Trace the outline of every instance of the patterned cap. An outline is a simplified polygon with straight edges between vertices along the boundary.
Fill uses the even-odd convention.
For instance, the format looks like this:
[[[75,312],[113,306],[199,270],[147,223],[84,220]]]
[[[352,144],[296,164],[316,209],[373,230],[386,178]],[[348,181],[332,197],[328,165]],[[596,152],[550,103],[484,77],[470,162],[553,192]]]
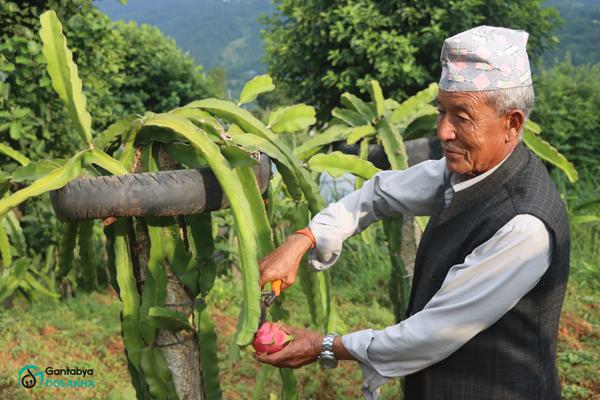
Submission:
[[[440,89],[447,91],[484,91],[532,85],[531,71],[526,48],[528,33],[521,30],[514,30],[500,27],[480,26],[455,35],[445,40],[442,49],[440,59],[442,66],[442,72],[439,84]]]

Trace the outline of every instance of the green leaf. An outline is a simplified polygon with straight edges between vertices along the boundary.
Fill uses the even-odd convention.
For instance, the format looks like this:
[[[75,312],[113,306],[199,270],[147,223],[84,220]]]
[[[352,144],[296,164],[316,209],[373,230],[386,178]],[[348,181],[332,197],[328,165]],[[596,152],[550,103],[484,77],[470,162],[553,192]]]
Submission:
[[[219,378],[219,372],[217,352],[217,336],[213,322],[210,316],[208,308],[204,307],[203,309],[198,311],[198,333],[200,345],[200,357],[202,368],[202,382],[205,395],[207,399],[220,399],[222,395]]]
[[[298,104],[293,106],[283,107],[278,109],[271,114],[269,120],[267,128],[271,129],[277,133],[301,131],[305,129],[316,122],[315,114],[315,110],[313,107],[302,104]]]
[[[258,259],[257,233],[256,228],[248,218],[253,212],[237,173],[232,168],[220,152],[218,146],[211,141],[206,134],[184,118],[168,114],[158,114],[148,118],[145,123],[149,126],[156,126],[168,129],[185,138],[202,152],[204,156],[220,184],[231,205],[239,240],[244,302],[241,309],[239,327],[237,334],[237,344],[242,346],[249,344],[252,340],[260,313],[259,301],[260,297],[260,291],[258,285],[259,276]]]
[[[4,143],[0,143],[0,154],[3,154],[13,159],[18,162],[23,166],[24,166],[30,163],[30,161],[28,158]]]
[[[347,144],[353,144],[360,140],[364,138],[375,134],[376,132],[375,128],[371,125],[366,125],[362,126],[356,127],[350,129],[347,133]]]
[[[193,330],[193,329],[185,315],[177,311],[164,307],[150,307],[148,311],[148,319],[156,328],[160,329],[173,331],[184,330]]]
[[[19,286],[24,278],[27,271],[30,265],[30,260],[25,257],[21,257],[13,263],[7,273],[0,275],[0,303],[10,296]]]
[[[128,136],[124,134],[130,132],[132,123],[135,121],[141,119],[136,115],[130,115],[112,124],[95,138],[94,142],[99,149],[104,149],[114,140],[119,136]],[[124,137],[123,141],[124,143],[126,140]]]
[[[0,200],[0,219],[10,210],[29,198],[37,196],[43,193],[61,188],[74,178],[78,176],[81,170],[81,158],[87,151],[81,151],[74,156],[64,165],[52,171],[43,177],[36,180],[29,186],[16,192],[9,196]]]
[[[59,248],[59,270],[57,274],[58,277],[66,276],[70,271],[72,269],[78,229],[79,229],[79,222],[74,222],[72,223],[64,223],[62,227],[62,231]]]
[[[378,118],[382,117],[385,109],[384,97],[382,91],[380,84],[377,80],[371,80],[368,87],[369,92],[372,100],[375,105],[376,115],[377,119]]]
[[[189,144],[173,142],[174,143],[169,143],[163,144],[163,147],[169,156],[176,161],[181,164],[189,168],[202,168],[208,165],[205,159],[203,158],[202,153]]]
[[[527,120],[524,128],[532,133],[537,135],[541,134],[542,129],[541,128],[538,124],[530,120]]]
[[[255,100],[257,96],[263,93],[273,91],[275,87],[270,76],[268,75],[260,75],[253,78],[245,84],[240,94],[240,99],[238,104],[244,104],[249,103]]]
[[[298,400],[297,381],[295,377],[292,369],[284,368],[279,368],[280,376],[282,380],[281,395],[282,400]]]
[[[413,120],[409,124],[404,131],[402,136],[404,140],[411,140],[423,137],[430,136],[431,134],[436,132],[437,120],[438,117],[437,112],[433,114],[428,114],[422,115],[418,117]]]
[[[245,167],[252,166],[258,164],[258,161],[254,157],[252,153],[247,151],[236,145],[221,146],[221,152],[230,164],[232,168]]]
[[[563,171],[571,183],[577,182],[578,174],[573,164],[567,160],[565,156],[563,155],[549,143],[544,140],[538,135],[527,129],[527,125],[523,131],[522,137],[523,141],[528,148],[534,152],[537,156]]]
[[[363,126],[369,124],[369,120],[368,120],[356,112],[347,109],[343,109],[335,107],[331,112],[332,116],[344,122],[349,125],[354,127]]]
[[[9,213],[2,219],[0,219],[0,223],[2,224],[8,235],[15,250],[18,255],[26,254],[27,250],[27,245],[25,237],[22,228],[18,219],[14,211]]]
[[[574,224],[578,224],[593,223],[600,222],[600,216],[596,215],[591,215],[587,214],[589,215],[579,215],[573,216],[570,218],[572,223]]]
[[[252,390],[252,400],[259,400],[264,399],[265,391],[265,387],[271,375],[276,371],[276,367],[268,364],[262,364],[257,376],[255,382],[254,386]]]
[[[181,107],[170,111],[168,113],[184,117],[188,119],[197,126],[205,131],[213,141],[219,143],[223,142],[223,136],[225,133],[224,127],[211,115],[207,112],[197,109],[186,107]]]
[[[380,120],[376,127],[380,137],[387,157],[391,165],[391,169],[398,170],[408,169],[408,167],[406,151],[404,143],[400,135],[397,131],[394,126],[390,125],[385,118]]]
[[[31,289],[36,295],[40,295],[52,299],[59,299],[60,295],[57,293],[52,291],[45,287],[40,283],[36,277],[29,272],[26,272],[23,280],[31,287]]]
[[[73,53],[68,49],[66,39],[62,31],[62,26],[56,14],[52,9],[43,13],[40,17],[41,26],[40,34],[43,44],[42,52],[47,61],[47,70],[52,80],[52,86],[62,100],[66,105],[70,116],[84,142],[91,146],[92,142],[91,129],[91,117],[86,108],[86,99],[82,89],[82,81],[79,79],[77,65],[73,62]]]
[[[86,152],[83,159],[86,164],[94,164],[101,167],[109,172],[114,175],[123,175],[128,173],[128,171],[121,162],[108,155],[102,151],[97,149],[91,149]]]
[[[263,123],[246,110],[239,108],[230,102],[216,99],[204,99],[206,100],[194,101],[186,106],[204,109],[212,114],[236,124],[245,131],[259,136],[267,140],[284,155],[287,160],[287,166],[293,173],[296,178],[309,205],[313,214],[318,213],[324,206],[323,198],[321,198],[318,186],[305,168],[301,167],[300,160],[298,160],[289,148],[279,140],[277,136],[266,128]]]
[[[591,199],[583,201],[582,203],[578,204],[574,207],[574,210],[579,211],[598,206],[600,206],[600,197],[596,197]]]
[[[346,136],[349,131],[348,126],[337,124],[329,127],[322,132],[317,133],[313,136],[294,149],[294,153],[299,159],[306,160],[317,152],[324,146],[331,143],[342,140]]]
[[[361,115],[364,118],[370,121],[376,118],[376,110],[374,110],[372,106],[366,103],[355,95],[346,92],[342,94],[341,99],[342,104]]]
[[[354,155],[350,155],[337,151],[327,154],[318,154],[312,157],[308,162],[309,167],[314,170],[321,172],[327,172],[335,178],[340,177],[347,172],[365,179],[369,179],[379,171],[381,171],[370,162],[362,159]]]
[[[12,260],[12,253],[10,244],[8,236],[4,227],[0,223],[0,256],[2,263],[2,267],[7,267],[11,264]],[[0,268],[1,272],[3,268]]]
[[[246,133],[237,133],[234,131],[230,130],[230,134],[232,135],[232,140],[234,143],[243,147],[250,151],[261,151],[265,153],[275,162],[277,170],[281,173],[286,187],[293,199],[300,200],[302,193],[302,189],[295,173],[286,156],[275,146],[269,140],[254,134]]]
[[[400,106],[395,109],[391,115],[390,119],[390,123],[394,124],[405,125],[409,123],[415,118],[415,114],[427,105],[434,101],[438,92],[438,86],[436,83],[432,83],[425,89],[412,96],[400,104]]]
[[[142,348],[140,355],[140,366],[143,372],[144,372],[143,377],[148,386],[148,391],[153,398],[158,399],[168,399],[177,398],[177,395],[170,370],[162,353],[158,348],[151,347]]]
[[[27,165],[16,168],[11,175],[11,182],[24,182],[34,180],[39,178],[47,174],[53,170],[62,166],[69,160],[66,159],[56,159],[52,160],[43,160],[29,163]]]
[[[130,245],[128,232],[130,228],[129,221],[124,218],[120,218],[110,226],[114,234],[114,249],[116,276],[116,281],[118,285],[118,290],[122,305],[121,312],[121,330],[124,344],[127,351],[127,359],[134,365],[136,370],[141,372],[140,361],[142,351],[145,346],[141,333],[139,325],[140,310],[140,298],[137,287],[136,279],[133,269],[133,263],[130,251]]]

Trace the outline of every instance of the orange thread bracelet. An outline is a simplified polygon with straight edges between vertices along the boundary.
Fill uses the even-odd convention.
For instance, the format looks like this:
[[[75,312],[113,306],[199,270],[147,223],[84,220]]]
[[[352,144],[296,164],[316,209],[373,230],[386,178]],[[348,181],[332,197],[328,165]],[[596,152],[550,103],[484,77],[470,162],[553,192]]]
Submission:
[[[315,247],[316,245],[316,241],[313,234],[312,233],[308,227],[295,231],[296,234],[301,234],[307,236],[311,241],[311,249]]]

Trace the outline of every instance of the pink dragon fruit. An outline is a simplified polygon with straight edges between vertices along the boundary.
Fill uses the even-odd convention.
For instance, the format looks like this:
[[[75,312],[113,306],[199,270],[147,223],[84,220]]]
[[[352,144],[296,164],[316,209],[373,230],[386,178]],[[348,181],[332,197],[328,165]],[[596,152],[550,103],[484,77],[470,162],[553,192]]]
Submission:
[[[271,354],[281,351],[293,338],[282,327],[282,326],[276,323],[264,322],[255,334],[253,343],[252,344],[257,353],[265,354]]]

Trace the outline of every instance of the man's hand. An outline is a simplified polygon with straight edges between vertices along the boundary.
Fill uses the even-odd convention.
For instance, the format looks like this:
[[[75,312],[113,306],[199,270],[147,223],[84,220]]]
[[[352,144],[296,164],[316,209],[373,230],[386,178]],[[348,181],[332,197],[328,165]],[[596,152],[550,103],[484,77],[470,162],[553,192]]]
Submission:
[[[316,361],[321,352],[321,344],[323,336],[316,332],[306,329],[284,326],[283,329],[295,338],[280,351],[276,353],[268,355],[255,353],[254,358],[260,362],[270,364],[277,367],[284,368],[298,368]]]
[[[311,244],[311,240],[307,237],[301,234],[293,234],[284,243],[260,260],[260,278],[259,283],[261,288],[268,282],[272,282],[278,279],[282,281],[281,290],[285,289],[295,282],[297,271],[303,256],[310,248]]]

